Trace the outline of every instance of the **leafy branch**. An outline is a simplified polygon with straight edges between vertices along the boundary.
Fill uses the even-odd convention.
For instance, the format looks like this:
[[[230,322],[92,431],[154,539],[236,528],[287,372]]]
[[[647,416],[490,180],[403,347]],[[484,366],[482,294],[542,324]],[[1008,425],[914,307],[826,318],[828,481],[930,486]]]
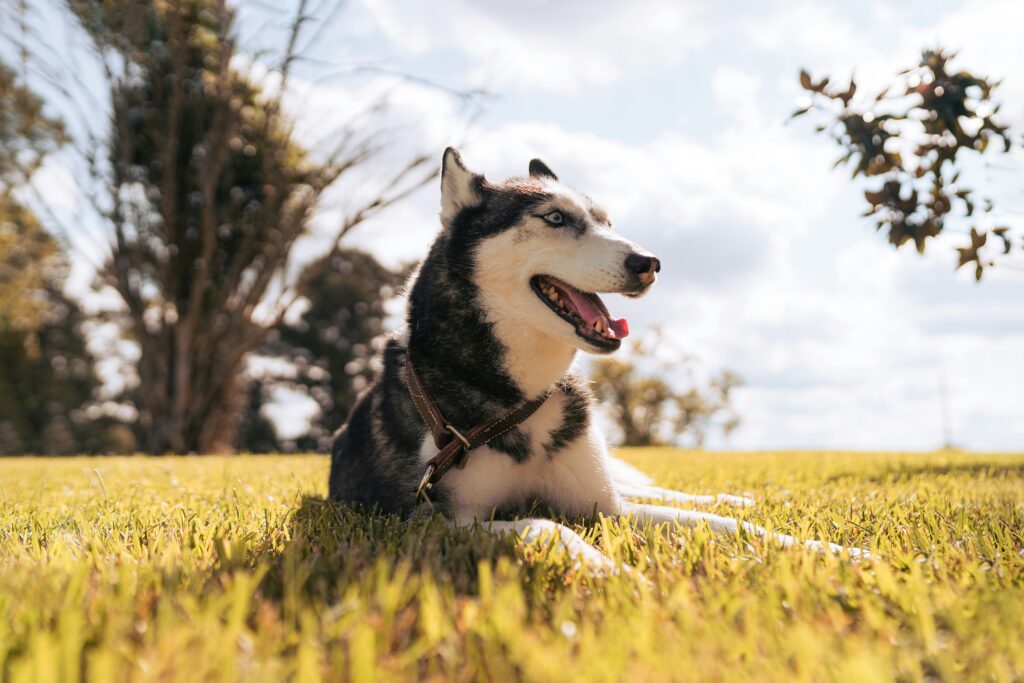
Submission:
[[[996,265],[996,256],[1008,256],[1015,247],[1024,248],[1024,235],[996,222],[991,199],[980,198],[975,190],[961,183],[961,165],[965,158],[984,154],[991,146],[1008,153],[1013,145],[1008,128],[996,119],[1000,106],[992,99],[999,82],[950,66],[956,54],[939,49],[924,51],[917,66],[899,72],[900,81],[864,101],[856,97],[859,88],[853,78],[847,84],[835,85],[828,76],[815,80],[806,69],[800,72],[800,84],[810,95],[810,102],[793,113],[792,118],[814,111],[823,114],[816,131],[829,134],[843,151],[833,167],[850,164],[853,178],[860,176],[880,180],[863,192],[868,205],[864,215],[872,218],[878,231],[887,233],[889,242],[897,248],[912,241],[919,253],[924,253],[929,240],[949,231],[950,219],[963,218],[969,222],[969,242],[958,248],[958,268],[974,263],[976,279],[980,280],[986,268]]]

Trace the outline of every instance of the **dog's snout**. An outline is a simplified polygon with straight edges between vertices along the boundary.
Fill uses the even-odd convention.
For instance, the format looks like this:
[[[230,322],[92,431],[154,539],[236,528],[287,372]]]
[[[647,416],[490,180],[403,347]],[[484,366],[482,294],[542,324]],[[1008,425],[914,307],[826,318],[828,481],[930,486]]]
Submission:
[[[660,271],[660,261],[655,257],[636,253],[632,253],[626,258],[625,265],[628,271],[638,275],[652,275]]]

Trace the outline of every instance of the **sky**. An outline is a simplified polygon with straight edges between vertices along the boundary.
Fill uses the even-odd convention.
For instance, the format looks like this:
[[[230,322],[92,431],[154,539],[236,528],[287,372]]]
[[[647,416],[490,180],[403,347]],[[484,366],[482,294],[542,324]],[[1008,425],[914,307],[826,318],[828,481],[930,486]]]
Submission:
[[[944,442],[940,384],[946,384],[954,443],[978,450],[1024,449],[1024,257],[975,283],[969,272],[954,272],[957,235],[934,242],[923,258],[909,248],[894,251],[861,215],[863,186],[851,182],[849,169],[830,170],[838,151],[828,138],[814,133],[814,120],[786,121],[802,95],[796,78],[801,67],[842,80],[854,73],[863,93],[880,88],[917,60],[923,48],[940,45],[959,50],[959,65],[1001,80],[1002,120],[1024,131],[1023,4],[1011,1],[941,2],[702,2],[582,0],[508,2],[351,0],[322,27],[295,75],[292,106],[301,133],[312,141],[385,96],[389,106],[374,119],[394,140],[379,162],[340,190],[356,192],[392,165],[422,150],[439,158],[445,145],[457,145],[469,166],[494,179],[524,174],[529,159],[540,156],[566,183],[590,195],[609,211],[618,231],[658,255],[664,265],[659,283],[643,300],[605,297],[615,315],[628,317],[633,336],[658,326],[705,369],[731,368],[746,380],[734,397],[744,424],[727,440],[715,435],[708,445],[721,448],[931,449]],[[438,187],[431,183],[405,203],[362,225],[352,240],[392,265],[421,257],[437,231]],[[973,186],[996,198],[1007,223],[1024,226],[1024,156],[1021,150],[971,169]],[[282,29],[261,3],[240,3],[242,48],[254,51],[284,39]],[[417,79],[457,89],[484,88],[493,95],[470,107],[445,90]],[[341,211],[341,200],[317,219],[326,231]]]

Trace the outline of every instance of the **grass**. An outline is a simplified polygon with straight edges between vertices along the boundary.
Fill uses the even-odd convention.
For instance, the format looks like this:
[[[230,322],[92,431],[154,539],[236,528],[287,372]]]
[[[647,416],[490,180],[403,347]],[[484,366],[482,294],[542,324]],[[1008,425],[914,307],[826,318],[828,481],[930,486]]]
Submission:
[[[705,529],[682,530],[674,535],[609,520],[574,524],[589,540],[646,576],[595,576],[577,568],[548,544],[522,545],[426,520],[403,525],[398,519],[361,515],[324,501],[328,463],[324,457],[276,457],[7,459],[0,461],[0,646],[2,681],[150,680],[163,681],[355,680],[627,680],[1024,680],[1024,455],[791,453],[719,454],[653,449],[621,453],[665,485],[695,492],[748,492],[759,502],[738,515],[788,533],[870,548],[875,557],[862,561],[776,547],[751,538],[713,536]]]

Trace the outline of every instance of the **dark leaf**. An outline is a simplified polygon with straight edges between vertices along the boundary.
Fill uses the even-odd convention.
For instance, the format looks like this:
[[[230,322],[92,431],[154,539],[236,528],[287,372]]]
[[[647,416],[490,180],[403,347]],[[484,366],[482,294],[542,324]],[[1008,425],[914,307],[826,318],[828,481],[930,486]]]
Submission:
[[[1009,254],[1012,248],[1012,242],[1008,235],[1007,235],[1009,228],[1003,226],[992,229],[991,232],[997,236],[1003,243],[1003,255]]]

